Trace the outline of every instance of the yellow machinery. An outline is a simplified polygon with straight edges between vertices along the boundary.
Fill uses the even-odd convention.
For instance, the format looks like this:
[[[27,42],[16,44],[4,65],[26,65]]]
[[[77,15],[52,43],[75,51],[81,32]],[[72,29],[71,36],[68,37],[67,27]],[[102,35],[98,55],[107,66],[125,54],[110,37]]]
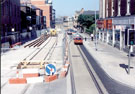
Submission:
[[[57,31],[55,29],[51,29],[50,32],[51,36],[56,36],[57,35]]]

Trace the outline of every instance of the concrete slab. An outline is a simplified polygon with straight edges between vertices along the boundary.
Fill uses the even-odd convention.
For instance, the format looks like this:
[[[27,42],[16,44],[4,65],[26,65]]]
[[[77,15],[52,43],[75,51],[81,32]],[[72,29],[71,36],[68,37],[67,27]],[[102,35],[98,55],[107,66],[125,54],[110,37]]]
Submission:
[[[71,51],[71,58],[73,70],[74,78],[75,82],[76,94],[98,94],[98,91],[89,73],[88,72],[88,71],[84,63],[84,61],[83,61],[77,48],[76,45],[75,46],[72,42],[70,47]]]

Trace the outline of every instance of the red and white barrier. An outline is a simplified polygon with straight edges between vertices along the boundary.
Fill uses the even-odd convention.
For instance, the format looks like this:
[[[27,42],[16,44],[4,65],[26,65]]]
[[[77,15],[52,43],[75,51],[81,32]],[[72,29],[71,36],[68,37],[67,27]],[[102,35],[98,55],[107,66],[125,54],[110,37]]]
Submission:
[[[22,69],[22,73],[24,78],[33,77],[38,77],[39,75],[39,69]]]

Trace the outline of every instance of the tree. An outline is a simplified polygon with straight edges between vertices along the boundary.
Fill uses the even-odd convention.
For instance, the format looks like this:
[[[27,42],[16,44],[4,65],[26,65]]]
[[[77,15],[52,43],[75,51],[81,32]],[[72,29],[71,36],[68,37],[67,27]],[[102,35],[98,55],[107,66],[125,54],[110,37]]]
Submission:
[[[86,32],[91,33],[89,34],[93,33],[94,29],[95,31],[95,24],[92,24],[87,30],[86,28]]]
[[[88,28],[90,27],[88,26],[91,26],[94,22],[93,17],[89,15],[81,15],[83,14],[79,15],[77,22],[82,26]]]
[[[93,29],[95,25],[93,25],[95,22],[95,15],[85,15],[81,14],[81,16],[80,14],[77,21],[83,29],[86,27],[86,32],[93,32]],[[100,15],[96,15],[97,19],[99,16]]]

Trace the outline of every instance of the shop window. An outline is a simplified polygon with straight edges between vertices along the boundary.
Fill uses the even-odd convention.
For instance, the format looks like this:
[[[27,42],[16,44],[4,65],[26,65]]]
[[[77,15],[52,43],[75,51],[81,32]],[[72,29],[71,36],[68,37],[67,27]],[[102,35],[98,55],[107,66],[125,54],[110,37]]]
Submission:
[[[112,40],[112,30],[109,30],[109,41],[111,44]]]
[[[115,39],[118,44],[120,40],[120,30],[116,30]]]

